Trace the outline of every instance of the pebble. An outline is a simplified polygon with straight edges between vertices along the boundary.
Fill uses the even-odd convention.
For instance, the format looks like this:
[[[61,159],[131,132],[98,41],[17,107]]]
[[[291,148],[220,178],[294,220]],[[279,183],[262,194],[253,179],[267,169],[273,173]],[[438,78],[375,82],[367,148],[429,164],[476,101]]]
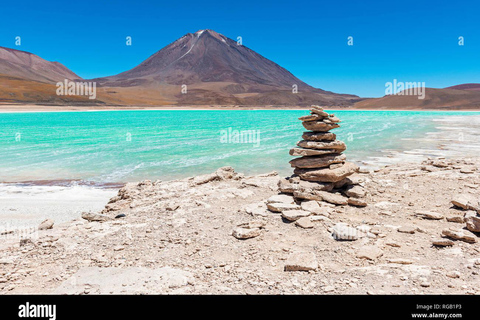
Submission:
[[[47,219],[40,223],[39,227],[38,225],[38,230],[43,230],[52,229],[54,224],[54,221],[50,219]]]
[[[416,228],[407,226],[403,226],[397,229],[397,231],[401,233],[403,233],[414,234],[416,230]]]
[[[425,211],[416,211],[415,215],[424,219],[435,220],[439,220],[443,219],[443,215],[440,214],[435,212]]]
[[[442,238],[443,239],[439,239],[432,241],[432,245],[437,246],[444,247],[448,246],[452,246],[454,245],[454,241],[448,239]]]
[[[413,264],[413,261],[408,259],[402,258],[394,258],[392,259],[388,259],[386,260],[390,263],[403,264]]]
[[[324,288],[324,292],[328,293],[329,292],[335,291],[335,288],[332,286],[327,286]]]
[[[452,278],[460,278],[461,274],[459,271],[450,271],[452,272],[447,272],[446,275],[447,277]]]
[[[401,245],[396,242],[392,241],[389,241],[385,243],[387,245],[393,247],[401,247]]]
[[[261,232],[260,228],[250,228],[236,227],[232,232],[232,236],[233,236],[238,239],[248,239],[258,237],[261,233]]]
[[[449,222],[458,223],[463,223],[464,221],[464,217],[460,216],[450,216],[445,219]]]

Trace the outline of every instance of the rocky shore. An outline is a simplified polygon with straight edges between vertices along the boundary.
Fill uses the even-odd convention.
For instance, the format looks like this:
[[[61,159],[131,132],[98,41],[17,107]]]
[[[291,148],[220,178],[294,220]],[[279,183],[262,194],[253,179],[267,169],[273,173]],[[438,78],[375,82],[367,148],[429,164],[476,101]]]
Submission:
[[[20,238],[14,232],[2,232],[0,246],[0,294],[50,293],[71,294],[127,293],[140,294],[455,294],[480,294],[480,249],[478,228],[480,183],[480,159],[431,159],[421,163],[405,163],[388,166],[370,173],[363,170],[348,177],[365,191],[364,199],[368,205],[363,207],[312,200],[297,201],[292,194],[280,191],[285,178],[274,173],[255,176],[244,176],[227,167],[210,174],[181,180],[129,183],[99,212],[85,213],[75,221],[59,224],[45,220],[41,229]],[[292,214],[291,210],[303,212],[299,217]]]

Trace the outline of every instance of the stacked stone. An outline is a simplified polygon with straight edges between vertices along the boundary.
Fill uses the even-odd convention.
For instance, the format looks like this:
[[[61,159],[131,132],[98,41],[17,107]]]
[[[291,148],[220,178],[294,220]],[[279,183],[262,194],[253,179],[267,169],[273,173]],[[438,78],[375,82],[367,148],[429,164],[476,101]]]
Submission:
[[[297,147],[290,150],[290,155],[300,157],[290,161],[291,166],[295,168],[293,177],[281,180],[279,184],[280,191],[286,193],[293,193],[295,200],[312,200],[323,201],[337,205],[346,205],[365,206],[365,192],[359,184],[358,178],[349,177],[359,171],[359,167],[353,163],[346,161],[346,157],[342,152],[347,149],[345,143],[336,139],[336,135],[329,131],[339,127],[340,119],[326,112],[320,106],[312,106],[310,110],[312,114],[298,118],[308,131],[303,133],[302,140],[297,143]]]

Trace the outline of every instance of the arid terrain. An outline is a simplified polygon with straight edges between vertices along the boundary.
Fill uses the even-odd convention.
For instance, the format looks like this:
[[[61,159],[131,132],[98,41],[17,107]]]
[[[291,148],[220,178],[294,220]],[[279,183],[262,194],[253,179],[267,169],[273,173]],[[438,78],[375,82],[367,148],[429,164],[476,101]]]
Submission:
[[[4,233],[0,248],[0,290],[1,294],[54,293],[81,294],[117,293],[150,294],[158,293],[177,294],[479,294],[480,252],[478,233],[467,231],[464,216],[477,216],[480,182],[480,159],[433,159],[418,163],[395,164],[370,172],[363,168],[353,179],[366,190],[366,207],[334,205],[322,201],[299,204],[303,208],[310,208],[311,214],[294,222],[286,219],[289,215],[273,212],[266,207],[296,206],[290,194],[279,195],[278,181],[284,178],[274,173],[246,177],[230,168],[221,168],[213,174],[172,181],[146,181],[126,184],[101,212],[84,213],[82,218],[63,224],[47,221],[42,224],[43,229],[20,238],[14,233]],[[331,231],[340,222],[357,229],[351,241],[336,241]],[[455,240],[451,237],[461,236],[464,240]]]
[[[442,110],[446,111],[465,110],[480,110],[480,93],[477,89],[479,84],[471,84],[467,85],[460,85],[452,87],[439,89],[435,88],[425,88],[425,95],[424,100],[415,95],[388,95],[378,98],[365,99],[354,104],[352,108],[359,109],[367,109],[406,110]]]

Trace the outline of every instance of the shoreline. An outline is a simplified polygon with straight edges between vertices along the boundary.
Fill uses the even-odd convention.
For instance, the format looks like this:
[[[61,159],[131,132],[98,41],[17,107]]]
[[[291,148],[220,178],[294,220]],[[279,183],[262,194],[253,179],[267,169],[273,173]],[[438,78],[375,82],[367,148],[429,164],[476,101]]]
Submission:
[[[101,213],[106,221],[88,221],[86,217],[54,224],[52,228],[32,233],[28,243],[12,234],[0,245],[0,258],[4,263],[0,270],[8,281],[0,282],[0,293],[9,294],[216,294],[479,294],[478,283],[480,242],[453,241],[446,247],[433,247],[432,242],[441,238],[443,230],[463,228],[465,211],[451,205],[459,194],[477,194],[480,187],[480,159],[436,160],[417,164],[407,163],[395,164],[367,174],[358,173],[358,184],[367,191],[365,207],[335,205],[322,202],[319,211],[312,212],[306,224],[284,220],[281,214],[269,210],[267,203],[279,194],[278,182],[281,178],[275,173],[251,176],[234,173],[217,178],[220,169],[213,174],[159,182],[144,181],[128,184],[106,203]],[[353,241],[336,241],[330,232],[336,224],[346,224],[368,233]],[[231,230],[252,225],[261,227],[253,238],[239,240]],[[292,196],[284,192],[281,203],[293,203]],[[296,260],[300,269],[287,271],[285,267]],[[424,217],[426,211],[433,216],[434,221]],[[467,233],[476,239],[478,235]]]
[[[91,112],[114,111],[244,111],[282,110],[303,111],[307,111],[309,107],[301,108],[297,106],[296,107],[256,106],[241,107],[235,106],[201,106],[178,106],[168,105],[164,107],[154,106],[156,107],[134,106],[107,106],[103,107],[95,106],[58,106],[54,105],[50,106],[30,105],[4,105],[0,104],[0,114],[5,113],[15,113],[58,112]],[[333,111],[381,111],[396,112],[409,111],[432,112],[470,112],[475,113],[480,112],[480,108],[476,109],[454,110],[442,108],[438,109],[407,108],[401,109],[390,109],[386,108],[368,109],[348,107],[333,107],[331,108],[325,107],[326,110]]]

